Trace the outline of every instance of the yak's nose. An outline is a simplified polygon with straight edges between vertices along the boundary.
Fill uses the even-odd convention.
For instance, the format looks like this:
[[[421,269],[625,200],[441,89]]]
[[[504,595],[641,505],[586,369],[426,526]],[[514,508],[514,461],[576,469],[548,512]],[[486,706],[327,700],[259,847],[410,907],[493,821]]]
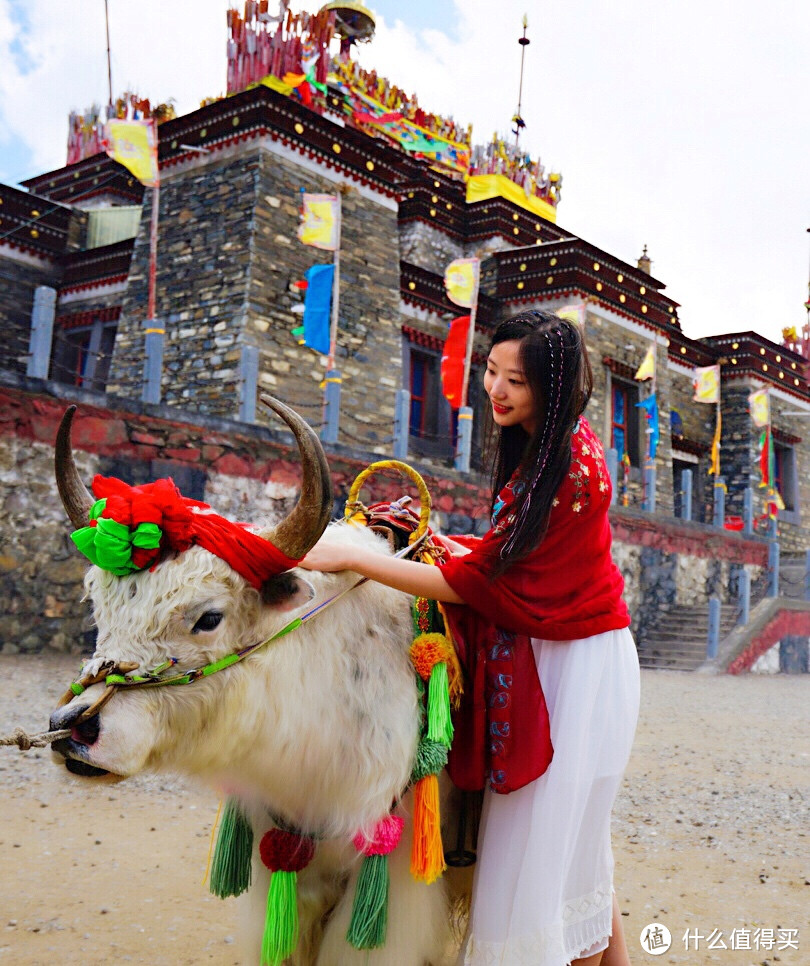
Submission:
[[[89,705],[82,705],[74,708],[70,706],[58,709],[50,717],[50,731],[66,729],[71,729],[70,740],[77,744],[84,745],[92,745],[98,740],[100,729],[100,715],[96,714],[78,723],[78,719]],[[60,745],[58,740],[54,745]]]
[[[77,705],[71,704],[58,708],[51,714],[50,718],[49,727],[51,731],[61,730],[73,727],[77,719],[90,705]]]

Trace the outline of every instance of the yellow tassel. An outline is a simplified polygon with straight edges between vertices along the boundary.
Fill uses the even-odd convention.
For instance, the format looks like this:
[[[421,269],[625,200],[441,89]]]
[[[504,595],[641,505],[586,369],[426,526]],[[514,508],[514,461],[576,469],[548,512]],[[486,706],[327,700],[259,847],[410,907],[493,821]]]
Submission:
[[[428,775],[418,781],[414,787],[414,830],[411,857],[411,872],[414,878],[429,884],[435,881],[446,868],[441,837],[439,805],[439,789],[436,775]]]

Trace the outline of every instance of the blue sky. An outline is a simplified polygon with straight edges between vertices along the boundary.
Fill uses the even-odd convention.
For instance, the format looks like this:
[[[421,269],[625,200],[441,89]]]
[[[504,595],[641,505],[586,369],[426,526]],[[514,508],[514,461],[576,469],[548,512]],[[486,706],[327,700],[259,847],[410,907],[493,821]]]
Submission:
[[[716,0],[573,0],[554,6],[534,0],[385,0],[372,6],[378,16],[377,38],[358,52],[359,60],[418,96],[423,107],[474,125],[474,141],[485,142],[495,131],[506,132],[517,100],[522,15],[528,13],[531,45],[527,48],[523,111],[527,126],[522,143],[550,169],[561,170],[564,178],[559,224],[631,264],[648,244],[655,274],[678,303],[683,330],[690,336],[754,329],[778,341],[782,326],[804,324],[810,217],[810,126],[808,119],[810,4],[786,0]],[[107,101],[103,0],[0,0],[0,181],[11,183],[64,165],[69,110]],[[156,102],[174,96],[180,114],[196,109],[202,98],[224,92],[227,0],[109,0],[115,92],[132,89]]]

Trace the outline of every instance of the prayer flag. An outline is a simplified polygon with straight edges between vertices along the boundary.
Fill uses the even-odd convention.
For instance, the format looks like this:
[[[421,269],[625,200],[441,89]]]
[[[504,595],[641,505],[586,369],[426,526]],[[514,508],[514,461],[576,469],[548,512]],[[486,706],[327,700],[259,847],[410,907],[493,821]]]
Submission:
[[[649,424],[649,458],[654,460],[656,453],[660,435],[659,430],[659,421],[657,399],[656,394],[652,393],[648,398],[636,404],[636,407],[644,410],[646,418]]]
[[[576,324],[582,324],[583,320],[585,305],[583,303],[568,305],[557,309],[554,314],[558,317],[572,322]]]
[[[770,490],[775,490],[775,455],[770,425],[766,425],[761,435],[760,440],[761,451],[760,454],[760,466],[761,478],[760,487],[766,487]]]
[[[333,195],[314,194],[302,193],[302,219],[298,231],[298,237],[303,244],[325,250],[334,251],[338,248],[339,236],[338,197]]]
[[[157,151],[157,125],[154,119],[142,120],[109,120],[106,126],[106,154],[124,166],[146,187],[156,187],[159,183],[159,175]]]
[[[478,292],[479,266],[479,259],[475,258],[455,259],[448,265],[445,272],[444,282],[448,297],[456,305],[469,308],[473,306],[476,301]]]
[[[718,407],[715,432],[711,448],[710,465],[708,471],[708,475],[720,476],[720,448],[721,442],[722,420],[721,413]]]
[[[442,392],[454,410],[461,406],[461,401],[467,341],[471,317],[467,315],[455,319],[451,322],[448,335],[445,343],[441,360],[441,378]]]
[[[693,401],[708,403],[718,403],[720,399],[720,369],[719,365],[704,367],[695,368],[694,391]]]
[[[748,397],[749,410],[755,426],[760,427],[766,426],[770,423],[769,400],[769,394],[767,388],[765,388],[752,392]]]
[[[303,328],[303,344],[323,354],[328,354],[330,349],[330,319],[334,272],[334,264],[319,264],[311,267],[306,273],[307,285],[304,307]]]
[[[644,381],[655,377],[655,346],[650,346],[641,364],[635,374],[634,379],[640,381]]]

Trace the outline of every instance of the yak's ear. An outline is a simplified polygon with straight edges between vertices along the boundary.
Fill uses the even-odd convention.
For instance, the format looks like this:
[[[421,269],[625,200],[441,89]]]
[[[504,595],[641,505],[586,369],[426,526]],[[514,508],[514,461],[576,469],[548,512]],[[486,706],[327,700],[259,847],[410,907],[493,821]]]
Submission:
[[[315,591],[311,583],[291,570],[270,578],[261,587],[261,597],[264,604],[282,612],[291,611],[307,603],[314,597]]]

